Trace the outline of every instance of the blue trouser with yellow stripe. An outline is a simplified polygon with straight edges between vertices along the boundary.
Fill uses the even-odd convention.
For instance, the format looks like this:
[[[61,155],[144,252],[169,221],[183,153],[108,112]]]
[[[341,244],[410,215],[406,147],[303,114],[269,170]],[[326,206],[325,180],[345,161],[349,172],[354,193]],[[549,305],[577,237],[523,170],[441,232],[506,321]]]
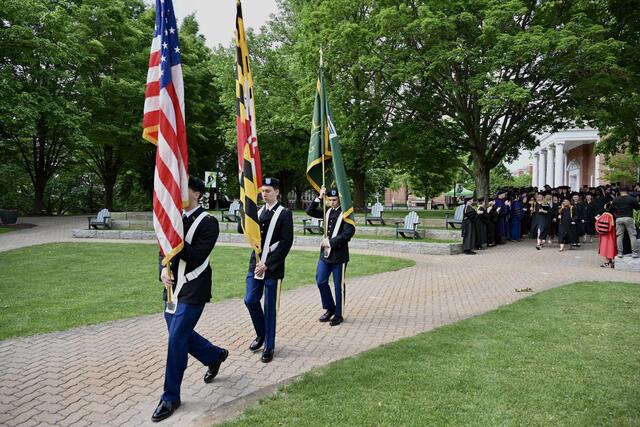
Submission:
[[[192,355],[205,366],[211,365],[222,356],[223,349],[214,345],[194,331],[196,325],[204,309],[204,304],[194,304],[178,303],[174,314],[165,312],[164,316],[167,324],[168,332],[167,365],[166,363],[164,390],[162,400],[173,402],[180,400],[180,388],[188,360],[188,354]]]
[[[276,325],[279,306],[280,294],[282,279],[274,279],[266,278],[263,280],[258,280],[254,278],[254,273],[250,272],[247,276],[246,281],[246,290],[244,300],[246,306],[249,312],[257,337],[265,337],[265,350],[273,350],[275,346]],[[260,303],[264,291],[264,312]]]
[[[343,316],[346,284],[344,279],[346,270],[347,263],[328,263],[321,258],[318,262],[316,276],[316,281],[320,292],[323,309],[332,311],[338,316]],[[333,275],[333,279],[335,291],[335,303],[331,291],[328,283],[330,275]]]

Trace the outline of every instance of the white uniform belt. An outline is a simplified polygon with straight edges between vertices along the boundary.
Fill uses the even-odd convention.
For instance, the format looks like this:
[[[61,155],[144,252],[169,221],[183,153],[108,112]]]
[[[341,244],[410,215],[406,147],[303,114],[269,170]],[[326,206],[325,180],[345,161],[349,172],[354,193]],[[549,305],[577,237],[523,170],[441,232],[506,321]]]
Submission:
[[[198,267],[189,273],[185,275],[186,261],[180,259],[178,266],[178,273],[176,289],[173,293],[173,300],[171,306],[167,305],[165,311],[172,314],[174,313],[177,307],[179,294],[185,283],[198,277],[206,268],[209,264],[209,257]],[[203,219],[208,216],[208,212],[202,212],[194,221],[185,237],[184,241],[190,245],[197,228]]]

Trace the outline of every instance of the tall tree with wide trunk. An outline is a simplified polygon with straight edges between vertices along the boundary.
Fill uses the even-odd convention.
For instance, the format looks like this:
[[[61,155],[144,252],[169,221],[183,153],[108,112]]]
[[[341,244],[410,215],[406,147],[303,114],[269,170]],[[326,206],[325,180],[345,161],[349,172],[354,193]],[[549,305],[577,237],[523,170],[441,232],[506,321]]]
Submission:
[[[467,0],[459,2],[446,2],[431,0],[415,0],[410,2],[382,1],[377,17],[388,42],[385,54],[385,75],[402,83],[403,107],[406,112],[448,138],[458,152],[468,158],[463,166],[475,179],[478,196],[487,196],[489,189],[489,172],[503,160],[517,157],[521,149],[535,147],[535,134],[568,125],[577,116],[576,91],[580,84],[616,70],[615,54],[621,47],[588,12],[588,2],[575,1],[491,0]]]
[[[374,169],[384,168],[388,161],[381,155],[389,128],[399,101],[399,87],[384,77],[386,35],[381,32],[377,20],[378,2],[371,0],[327,0],[315,2],[301,1],[281,2],[297,15],[294,25],[296,61],[298,65],[299,86],[306,89],[309,94],[308,111],[311,111],[313,91],[319,56],[318,49],[323,48],[324,71],[329,99],[335,116],[336,128],[340,138],[347,174],[353,183],[353,203],[355,208],[363,208],[366,204],[368,193],[372,183],[370,175]]]
[[[4,2],[0,14],[0,127],[0,143],[3,149],[10,151],[15,155],[15,159],[30,177],[34,190],[32,213],[42,213],[45,209],[44,195],[48,182],[64,165],[72,155],[76,145],[84,140],[80,129],[86,116],[77,103],[82,59],[82,47],[74,14],[77,9],[76,3],[69,1],[48,2],[36,0],[25,0],[18,2]]]
[[[80,34],[84,48],[84,58],[81,74],[82,93],[81,100],[82,109],[91,117],[84,123],[83,131],[88,140],[82,147],[79,156],[86,166],[99,177],[104,187],[104,207],[114,210],[114,188],[120,174],[126,167],[140,140],[140,124],[142,113],[150,37],[153,25],[153,12],[140,0],[115,0],[107,2],[99,0],[87,0],[82,2],[76,13],[80,26]]]

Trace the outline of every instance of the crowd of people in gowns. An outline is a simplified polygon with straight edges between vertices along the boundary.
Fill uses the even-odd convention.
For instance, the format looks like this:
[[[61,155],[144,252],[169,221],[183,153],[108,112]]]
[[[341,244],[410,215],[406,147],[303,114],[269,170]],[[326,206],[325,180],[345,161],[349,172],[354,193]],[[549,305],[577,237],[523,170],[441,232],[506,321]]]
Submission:
[[[463,248],[465,254],[472,255],[478,251],[515,241],[530,239],[535,242],[535,250],[557,245],[559,252],[597,243],[599,254],[606,259],[601,267],[614,267],[614,257],[629,255],[638,257],[637,241],[640,237],[640,228],[632,226],[640,219],[640,182],[631,188],[617,184],[592,187],[585,186],[578,191],[571,191],[569,186],[551,187],[502,188],[497,190],[494,198],[488,200],[466,197],[462,226]]]

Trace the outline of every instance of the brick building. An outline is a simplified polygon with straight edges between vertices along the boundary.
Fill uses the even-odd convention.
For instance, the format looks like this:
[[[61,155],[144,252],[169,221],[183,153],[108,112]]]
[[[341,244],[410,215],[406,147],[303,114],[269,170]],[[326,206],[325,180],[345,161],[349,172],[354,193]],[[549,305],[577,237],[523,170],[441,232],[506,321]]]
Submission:
[[[600,139],[597,129],[587,128],[575,128],[559,132],[542,134],[538,138],[538,147],[533,150],[532,177],[532,186],[542,187],[546,184],[555,187],[566,185],[570,186],[572,190],[577,190],[584,185],[594,187],[606,183],[602,177],[605,165],[603,157],[595,154],[595,148]]]

